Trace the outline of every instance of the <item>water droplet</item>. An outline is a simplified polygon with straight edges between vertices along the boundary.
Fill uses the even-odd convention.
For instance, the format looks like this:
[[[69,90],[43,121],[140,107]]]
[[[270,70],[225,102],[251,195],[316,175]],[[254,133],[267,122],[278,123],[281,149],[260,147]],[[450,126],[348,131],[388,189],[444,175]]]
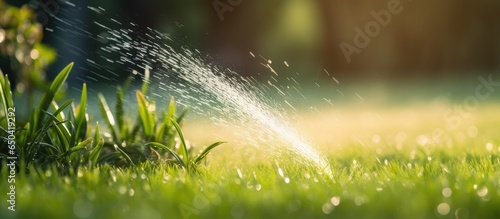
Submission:
[[[22,50],[18,50],[15,52],[15,56],[18,61],[22,63],[23,61],[24,63],[25,55]]]
[[[487,143],[486,145],[486,149],[489,151],[491,151],[493,148],[493,144],[491,143]]]
[[[33,60],[34,60],[38,59],[39,55],[39,51],[35,49],[31,50],[30,54],[30,58]]]
[[[354,201],[355,205],[360,206],[364,204],[365,202],[365,198],[362,196],[356,196],[354,199]]]
[[[333,206],[338,206],[340,203],[340,198],[339,196],[335,196],[330,199],[330,200]]]
[[[76,200],[73,206],[73,212],[76,217],[81,218],[90,218],[93,212],[93,208],[92,204],[88,201],[84,200]]]
[[[77,177],[79,178],[83,177],[83,171],[79,169],[77,173]]]
[[[443,196],[446,197],[450,197],[452,195],[452,191],[451,188],[445,187],[447,188],[443,188],[442,193]]]
[[[243,177],[241,170],[238,168],[236,168],[237,172],[239,178],[242,179]]]
[[[288,184],[290,181],[291,180],[287,177],[284,178],[286,179],[284,179],[286,184]]]
[[[257,184],[255,187],[256,192],[257,191],[260,191],[262,188],[261,184]]]
[[[22,34],[18,34],[16,37],[17,42],[20,44],[22,44],[24,41],[24,36]]]
[[[69,177],[65,176],[64,178],[64,182],[67,184],[71,184],[71,179]]]
[[[437,208],[438,213],[442,215],[446,215],[450,212],[450,208],[449,204],[445,203],[442,203],[438,205]]]
[[[428,156],[427,160],[428,158],[428,161],[432,161],[432,157]]]
[[[134,196],[135,192],[135,190],[134,189],[130,189],[129,192],[129,196],[132,196],[130,197]]]
[[[123,186],[119,186],[118,191],[121,195],[125,194],[127,192],[127,188],[126,187],[122,185]]]
[[[483,187],[477,191],[477,195],[481,197],[486,197],[484,196],[488,195],[488,188],[485,186]]]
[[[323,213],[328,214],[329,214],[334,210],[334,206],[329,202],[326,203],[322,205],[322,209]]]
[[[1,28],[0,29],[0,43],[2,43],[5,39],[5,30]]]
[[[278,168],[278,172],[281,177],[284,177],[284,174],[282,169],[280,168]]]

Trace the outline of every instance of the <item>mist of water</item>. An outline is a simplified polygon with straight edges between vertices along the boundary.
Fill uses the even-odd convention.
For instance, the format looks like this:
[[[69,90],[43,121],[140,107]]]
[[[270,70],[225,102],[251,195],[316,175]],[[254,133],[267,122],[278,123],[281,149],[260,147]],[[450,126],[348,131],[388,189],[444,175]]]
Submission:
[[[180,45],[165,35],[152,29],[138,33],[133,29],[135,24],[131,23],[125,24],[115,19],[107,19],[102,16],[105,10],[88,7],[90,11],[95,11],[100,20],[107,20],[114,25],[109,25],[94,21],[95,26],[101,28],[102,32],[96,36],[81,28],[80,21],[55,17],[60,23],[56,29],[64,30],[77,36],[86,36],[103,45],[100,49],[99,55],[85,58],[89,65],[99,70],[88,71],[86,77],[92,80],[103,79],[115,82],[120,75],[116,73],[116,66],[125,66],[133,68],[146,68],[151,71],[151,91],[149,97],[166,102],[173,96],[177,97],[177,103],[188,106],[195,112],[211,119],[214,123],[231,128],[235,134],[244,138],[248,144],[271,153],[295,153],[298,162],[316,167],[321,172],[331,176],[331,171],[327,160],[316,151],[310,144],[305,141],[291,124],[286,112],[274,101],[257,81],[250,78],[244,78],[228,69],[221,69],[211,64],[210,60],[205,60],[200,52],[186,48],[174,49],[169,45]],[[102,71],[110,73],[114,79],[100,73]],[[69,46],[74,47],[70,40],[62,42]],[[71,15],[71,10],[61,12],[61,14]],[[277,73],[266,63],[275,75]],[[270,83],[276,89],[283,93],[280,89]],[[287,105],[293,108],[290,103],[285,101]],[[74,10],[78,8],[73,4]]]

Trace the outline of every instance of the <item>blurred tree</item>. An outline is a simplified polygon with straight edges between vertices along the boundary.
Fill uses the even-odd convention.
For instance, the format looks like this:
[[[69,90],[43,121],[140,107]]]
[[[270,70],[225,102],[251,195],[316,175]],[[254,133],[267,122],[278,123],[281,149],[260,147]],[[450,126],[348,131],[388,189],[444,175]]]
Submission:
[[[54,50],[41,42],[43,37],[43,30],[41,25],[37,22],[33,11],[26,5],[19,8],[6,4],[4,0],[0,0],[0,56],[2,56],[1,65],[3,71],[8,74],[14,87],[12,89],[19,93],[27,92],[31,98],[35,89],[44,89],[48,86],[45,73],[47,66],[55,60],[56,54]]]

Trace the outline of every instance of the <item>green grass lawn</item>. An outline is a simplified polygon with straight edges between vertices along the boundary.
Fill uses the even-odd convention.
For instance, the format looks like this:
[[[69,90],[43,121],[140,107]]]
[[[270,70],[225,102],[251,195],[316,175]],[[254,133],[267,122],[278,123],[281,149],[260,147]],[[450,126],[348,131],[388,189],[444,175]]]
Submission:
[[[483,107],[464,123],[474,124],[479,134],[463,137],[458,130],[448,133],[452,136],[447,143],[421,145],[416,139],[419,134],[431,131],[433,127],[439,126],[439,122],[417,122],[427,117],[416,117],[414,123],[403,129],[407,139],[396,144],[387,137],[402,132],[391,125],[400,127],[397,122],[375,125],[371,131],[378,133],[382,140],[344,139],[338,147],[334,140],[321,146],[319,150],[326,155],[332,167],[333,178],[319,174],[314,168],[298,164],[296,156],[270,157],[252,149],[244,150],[229,143],[216,149],[209,157],[207,164],[196,173],[188,173],[178,168],[145,164],[140,166],[122,169],[103,166],[92,170],[80,169],[77,173],[66,176],[57,175],[55,171],[39,172],[34,171],[26,175],[18,173],[16,181],[16,212],[7,211],[7,201],[0,202],[0,218],[496,218],[500,213],[500,143],[496,126],[498,122],[494,115],[499,109],[497,105]],[[8,194],[7,173],[3,168],[0,194]],[[392,121],[402,121],[407,120],[389,110],[382,110],[393,116]],[[348,131],[339,131],[341,135],[350,135]]]

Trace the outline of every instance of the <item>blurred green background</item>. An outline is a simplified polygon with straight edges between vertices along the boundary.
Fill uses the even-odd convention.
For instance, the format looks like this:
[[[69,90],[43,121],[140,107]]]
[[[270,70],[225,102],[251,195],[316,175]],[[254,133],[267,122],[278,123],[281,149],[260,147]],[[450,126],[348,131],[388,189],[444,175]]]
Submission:
[[[213,0],[197,1],[193,0],[179,1],[151,0],[131,1],[64,0],[58,3],[45,25],[43,42],[57,49],[57,60],[48,72],[55,72],[73,60],[78,67],[74,70],[73,79],[86,74],[89,68],[87,60],[101,45],[93,43],[89,37],[72,34],[71,30],[57,29],[57,23],[69,19],[81,21],[82,26],[77,27],[96,35],[101,34],[89,24],[104,18],[114,18],[124,23],[131,22],[137,23],[138,32],[150,27],[172,36],[177,45],[201,50],[203,54],[208,54],[216,65],[232,69],[242,75],[253,76],[266,82],[269,70],[261,64],[271,59],[276,72],[290,75],[298,72],[297,80],[304,86],[324,83],[330,78],[325,69],[342,84],[356,83],[360,86],[375,86],[374,90],[382,90],[389,87],[398,89],[417,82],[416,89],[427,88],[446,92],[450,86],[458,90],[466,83],[477,84],[477,75],[496,74],[500,68],[500,29],[499,20],[500,2],[491,0],[468,1],[464,0],[445,0],[441,1],[421,0],[362,0],[352,1],[344,0],[332,1],[280,0],[274,1],[252,0]],[[353,45],[356,34],[355,27],[365,30],[366,25],[375,20],[370,11],[388,10],[388,4],[400,4],[401,13],[392,15],[388,25],[380,29],[367,46],[351,56],[352,62],[348,63],[339,45],[344,42]],[[24,1],[8,0],[7,3],[18,6],[28,4],[36,13],[47,13],[38,0]],[[103,16],[96,16],[88,7],[105,9]],[[129,74],[124,66],[122,74]]]

